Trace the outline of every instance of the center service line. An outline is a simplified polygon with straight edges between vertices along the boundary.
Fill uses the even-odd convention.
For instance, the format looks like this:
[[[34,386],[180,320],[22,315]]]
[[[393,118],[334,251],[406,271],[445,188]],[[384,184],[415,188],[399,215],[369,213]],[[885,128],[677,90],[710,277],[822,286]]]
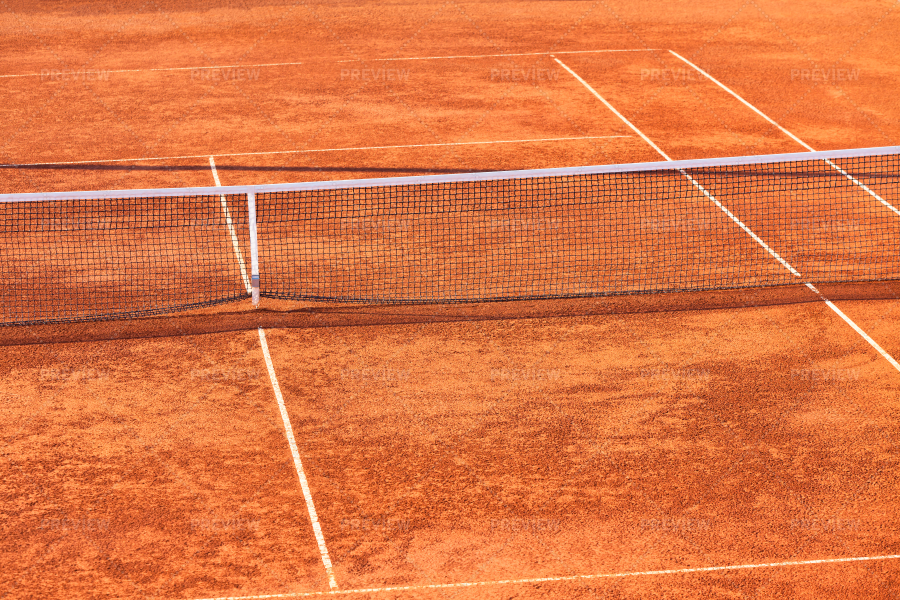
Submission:
[[[333,590],[337,590],[338,586],[334,576],[332,564],[318,518],[309,486],[304,471],[293,431],[271,358],[264,330],[261,326],[258,330],[263,354],[271,382],[277,401],[296,470],[305,500],[314,533],[329,581],[329,587]]]

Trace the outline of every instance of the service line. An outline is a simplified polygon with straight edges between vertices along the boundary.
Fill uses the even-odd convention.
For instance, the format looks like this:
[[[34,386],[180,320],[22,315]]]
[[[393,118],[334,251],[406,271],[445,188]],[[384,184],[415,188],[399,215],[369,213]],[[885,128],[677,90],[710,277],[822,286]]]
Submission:
[[[435,589],[461,588],[565,582],[647,576],[674,575],[786,567],[790,567],[900,559],[900,555],[874,556],[822,559],[734,565],[630,572],[549,577],[472,582],[399,586],[389,586],[377,588],[365,588],[323,592],[306,592],[210,598],[202,600],[255,600],[312,597],[416,591]]]
[[[0,164],[0,167],[28,167],[117,163],[127,162],[160,161],[215,157],[229,157],[292,154],[319,153],[353,151],[381,150],[436,147],[481,145],[538,143],[564,141],[577,141],[599,139],[631,138],[631,135],[608,135],[606,136],[587,136],[485,141],[436,143],[374,146],[297,150],[282,150],[234,153],[228,153],[136,158],[110,159],[102,159],[78,161]]]
[[[101,73],[133,73],[148,72],[212,70],[223,69],[251,68],[277,66],[295,66],[305,64],[300,62],[287,62],[283,63],[274,63],[243,65],[228,65],[206,66],[184,67],[167,67],[136,69],[91,69],[92,72]],[[46,76],[46,73],[26,73],[22,74],[10,74],[0,75],[0,78],[13,78],[36,77]],[[67,69],[66,72],[80,72],[75,69]]]
[[[641,48],[642,49],[616,49],[584,50],[494,54],[413,57],[361,58],[334,60],[320,59],[311,58],[303,62],[289,62],[236,65],[197,66],[189,67],[166,67],[135,69],[96,69],[95,72],[114,73],[159,72],[169,71],[204,70],[269,67],[296,66],[312,63],[347,63],[407,61],[486,58],[520,56],[547,56],[551,54],[585,54],[596,53],[664,51],[665,50]],[[0,78],[13,78],[40,77],[43,73],[23,73],[21,74],[8,74],[0,75]],[[75,69],[67,69],[67,71],[78,71]]]

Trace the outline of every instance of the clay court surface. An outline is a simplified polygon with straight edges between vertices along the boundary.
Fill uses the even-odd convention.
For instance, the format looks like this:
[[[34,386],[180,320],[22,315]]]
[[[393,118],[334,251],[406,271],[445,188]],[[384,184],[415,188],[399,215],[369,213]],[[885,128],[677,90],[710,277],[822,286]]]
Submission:
[[[898,471],[900,284],[884,283],[785,288],[474,305],[347,306],[266,300],[254,310],[248,299],[188,313],[106,323],[0,327],[0,422],[3,426],[0,597],[5,598],[615,598],[895,598],[900,596],[900,507]],[[661,161],[651,142],[675,160],[896,145],[900,139],[900,104],[897,99],[900,6],[892,2],[787,4],[752,2],[655,4],[622,2],[237,4],[47,3],[0,3],[0,193],[200,186],[237,185]],[[730,252],[764,270],[774,263],[736,231]],[[5,303],[30,293],[6,281]],[[836,232],[820,224],[810,241]]]

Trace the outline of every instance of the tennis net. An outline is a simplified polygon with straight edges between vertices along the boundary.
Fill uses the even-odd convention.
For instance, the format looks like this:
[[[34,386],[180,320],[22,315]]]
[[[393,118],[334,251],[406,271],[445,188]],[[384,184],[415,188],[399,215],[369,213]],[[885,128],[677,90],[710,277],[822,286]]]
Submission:
[[[442,303],[578,297],[900,279],[900,147],[623,165],[365,180],[250,186],[0,195],[0,325],[100,320],[161,314],[260,296],[266,298],[356,303]]]

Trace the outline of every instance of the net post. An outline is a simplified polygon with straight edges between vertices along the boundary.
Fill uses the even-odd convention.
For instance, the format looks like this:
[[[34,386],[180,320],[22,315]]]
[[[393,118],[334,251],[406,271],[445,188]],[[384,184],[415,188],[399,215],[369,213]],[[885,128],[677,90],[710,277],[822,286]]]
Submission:
[[[254,307],[258,307],[260,296],[260,286],[257,233],[256,204],[254,192],[247,192],[248,208],[248,217],[250,238],[251,260],[251,277],[252,299]]]

